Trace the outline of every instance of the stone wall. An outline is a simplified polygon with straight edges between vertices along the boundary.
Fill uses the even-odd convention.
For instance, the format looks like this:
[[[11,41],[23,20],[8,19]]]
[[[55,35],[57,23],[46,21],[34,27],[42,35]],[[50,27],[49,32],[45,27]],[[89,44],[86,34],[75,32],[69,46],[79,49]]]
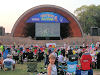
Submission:
[[[69,38],[71,37],[61,40],[33,40],[30,38],[17,37],[5,36],[0,36],[0,42],[5,45],[11,45],[15,44],[19,45],[23,44],[27,45],[34,44],[42,45],[42,46],[46,44],[47,43],[51,42],[52,43],[56,43],[58,47],[59,46],[63,46],[65,42],[66,43],[70,45],[82,45],[84,41],[87,45],[87,43],[90,44],[93,42],[93,43],[97,43],[95,42],[100,41],[100,37],[96,36],[92,37],[91,36],[83,37],[73,37]]]

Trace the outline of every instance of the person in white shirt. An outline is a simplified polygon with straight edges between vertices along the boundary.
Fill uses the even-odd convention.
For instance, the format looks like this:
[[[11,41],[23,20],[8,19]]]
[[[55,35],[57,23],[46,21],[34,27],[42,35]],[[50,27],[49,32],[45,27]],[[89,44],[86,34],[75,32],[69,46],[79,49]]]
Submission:
[[[56,54],[57,49],[55,48],[53,52],[51,53],[54,54],[57,59],[57,52]]]
[[[64,61],[64,57],[61,52],[61,55],[58,56],[58,61],[59,63],[63,63]]]
[[[12,57],[13,56],[8,54],[6,59],[3,60],[3,67],[4,69],[4,64],[5,62],[9,62],[9,60],[12,64],[12,70],[15,70],[15,62],[12,58]]]

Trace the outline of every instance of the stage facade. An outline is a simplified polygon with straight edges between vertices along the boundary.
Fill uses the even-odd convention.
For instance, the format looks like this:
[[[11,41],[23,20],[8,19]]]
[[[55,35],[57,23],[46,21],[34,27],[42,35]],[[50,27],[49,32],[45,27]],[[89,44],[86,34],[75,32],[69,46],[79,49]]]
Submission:
[[[63,39],[69,37],[81,37],[83,36],[83,32],[80,25],[78,21],[75,17],[75,16],[65,9],[61,7],[53,5],[39,5],[41,6],[37,6],[32,8],[28,10],[19,17],[14,26],[12,30],[12,35],[15,37],[29,37],[29,36],[36,40],[58,40]]]

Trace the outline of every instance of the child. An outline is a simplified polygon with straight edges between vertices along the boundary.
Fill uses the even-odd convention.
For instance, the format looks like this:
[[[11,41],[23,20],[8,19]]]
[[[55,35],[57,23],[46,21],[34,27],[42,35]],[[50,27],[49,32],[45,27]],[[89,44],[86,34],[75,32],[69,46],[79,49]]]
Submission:
[[[57,75],[57,69],[55,64],[54,64],[56,59],[55,55],[51,53],[49,56],[49,62],[51,63],[49,63],[47,71],[48,71],[48,75]]]

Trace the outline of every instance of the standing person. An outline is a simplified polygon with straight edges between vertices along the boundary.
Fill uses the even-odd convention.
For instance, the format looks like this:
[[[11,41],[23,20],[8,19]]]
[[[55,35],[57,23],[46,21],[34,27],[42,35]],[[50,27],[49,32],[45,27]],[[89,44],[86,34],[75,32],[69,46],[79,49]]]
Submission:
[[[15,61],[17,64],[19,59],[19,55],[16,50],[15,53],[13,55],[13,59],[15,59]]]
[[[40,62],[41,62],[41,61],[42,57],[41,59],[42,56],[40,48],[38,48],[38,57],[37,61]]]
[[[55,54],[56,59],[55,60],[55,64],[58,68],[58,57],[57,50],[56,47],[52,53],[54,56]]]
[[[64,49],[65,49],[69,46],[68,45],[65,41],[64,45]]]
[[[49,45],[48,49],[49,55],[52,53],[52,45]]]
[[[54,54],[50,54],[49,57],[49,62],[50,62],[48,66],[47,73],[48,71],[48,75],[57,75],[57,69],[55,63],[54,65],[56,58]]]
[[[54,54],[57,59],[57,57],[58,53],[57,55],[57,50],[56,47],[52,53],[53,54]]]
[[[42,46],[40,47],[41,53],[41,60],[45,59],[44,58],[44,50]]]
[[[46,64],[48,67],[49,61],[49,53],[47,52],[45,59],[45,65],[44,63],[45,67],[46,69]]]
[[[62,54],[58,56],[58,61],[59,63],[63,63],[64,61],[64,57],[62,53],[60,53]]]
[[[86,47],[85,43],[84,41],[82,46],[84,47],[82,48]]]
[[[95,56],[96,58],[95,54],[96,55],[95,51],[93,50],[90,55],[92,56],[92,68],[95,69],[96,67],[96,61]]]
[[[65,49],[62,49],[61,52],[65,58]]]

